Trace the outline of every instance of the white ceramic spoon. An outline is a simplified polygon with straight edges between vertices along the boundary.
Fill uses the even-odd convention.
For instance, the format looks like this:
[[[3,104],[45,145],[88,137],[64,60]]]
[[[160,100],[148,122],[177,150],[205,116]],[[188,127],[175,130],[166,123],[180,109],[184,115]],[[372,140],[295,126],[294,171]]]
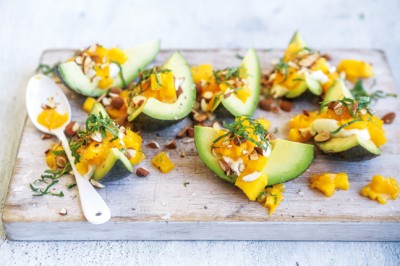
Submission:
[[[72,168],[76,181],[79,192],[80,200],[83,212],[88,222],[95,224],[101,224],[107,222],[111,217],[110,211],[107,205],[101,197],[93,187],[88,178],[83,177],[77,170],[74,163],[74,157],[72,156],[69,144],[64,133],[65,126],[70,123],[71,117],[71,109],[68,101],[65,95],[59,86],[50,78],[44,75],[39,74],[32,77],[28,84],[26,94],[26,104],[29,117],[35,126],[41,131],[45,133],[55,135],[61,142]],[[54,97],[54,102],[57,103],[57,112],[63,114],[68,113],[68,120],[58,128],[54,129],[49,129],[37,122],[38,115],[43,111],[42,105],[47,103],[50,97]]]

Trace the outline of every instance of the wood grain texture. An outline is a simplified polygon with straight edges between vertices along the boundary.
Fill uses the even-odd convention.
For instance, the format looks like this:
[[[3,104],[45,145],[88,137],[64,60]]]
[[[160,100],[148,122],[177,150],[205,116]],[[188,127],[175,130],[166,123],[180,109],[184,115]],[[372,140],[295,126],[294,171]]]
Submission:
[[[73,177],[63,178],[58,187],[64,191],[65,198],[47,197],[32,197],[28,184],[38,177],[46,167],[43,153],[54,140],[41,141],[39,132],[27,120],[3,213],[3,221],[8,238],[19,240],[77,240],[146,239],[218,239],[333,240],[400,240],[400,207],[398,201],[382,205],[360,196],[359,191],[374,174],[395,175],[399,172],[400,142],[397,136],[400,131],[400,124],[398,118],[393,124],[385,126],[389,143],[383,147],[383,155],[370,161],[353,163],[331,160],[317,152],[313,165],[299,178],[287,184],[284,201],[273,216],[267,216],[267,209],[255,202],[249,202],[239,190],[217,178],[202,164],[195,151],[193,142],[179,141],[177,151],[168,151],[177,168],[167,175],[161,174],[146,161],[140,165],[152,170],[148,178],[139,178],[134,175],[119,181],[107,184],[105,189],[98,190],[110,207],[113,217],[110,223],[99,226],[94,226],[86,223],[82,214],[76,189],[67,190],[64,185],[73,182]],[[376,75],[376,89],[396,93],[396,87],[383,52],[374,50],[363,51],[355,50],[331,50],[334,62],[344,58],[362,59],[373,64]],[[350,175],[351,190],[338,191],[331,199],[308,187],[310,174],[327,171],[345,171]],[[240,64],[235,54],[245,54],[243,50],[216,50],[182,50],[190,64],[211,63],[218,68]],[[318,104],[312,105],[304,98],[296,101],[292,112],[275,114],[257,110],[254,117],[264,116],[271,121],[271,129],[278,128],[278,137],[286,138],[288,129],[287,122],[295,114],[305,109],[318,109]],[[145,141],[157,140],[162,146],[173,137],[189,120],[184,120],[177,125],[161,132],[142,135]],[[399,99],[388,98],[377,103],[374,107],[379,117],[391,111],[399,112]],[[52,64],[67,59],[73,50],[51,50],[43,54],[42,63]],[[84,98],[65,90],[71,100],[74,120],[84,121],[86,115],[79,109]],[[271,60],[278,58],[283,50],[259,50],[263,70],[269,69]],[[157,59],[161,63],[171,51],[163,51]],[[144,149],[149,159],[159,151]],[[68,216],[58,216],[60,208],[67,208]],[[185,159],[178,156],[182,150],[186,153]],[[368,89],[373,80],[365,83]]]

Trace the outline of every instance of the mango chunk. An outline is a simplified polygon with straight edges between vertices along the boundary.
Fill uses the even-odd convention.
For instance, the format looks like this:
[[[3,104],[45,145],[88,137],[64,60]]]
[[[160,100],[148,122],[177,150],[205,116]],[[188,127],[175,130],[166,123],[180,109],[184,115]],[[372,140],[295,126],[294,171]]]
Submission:
[[[334,194],[335,190],[335,189],[348,190],[350,187],[347,174],[342,172],[337,174],[331,173],[326,173],[313,175],[311,178],[311,182],[310,187],[318,190],[325,194],[326,196],[330,197]]]
[[[96,102],[96,100],[94,98],[90,97],[88,97],[85,101],[83,105],[83,109],[88,113],[90,113],[93,107]]]
[[[389,199],[395,200],[399,197],[400,189],[398,183],[396,179],[392,177],[385,178],[384,176],[380,175],[375,175],[370,183],[363,187],[360,192],[362,196],[368,197],[372,200],[376,200],[381,204],[386,204]]]
[[[374,72],[372,66],[366,62],[358,60],[350,59],[344,59],[346,60],[341,60],[338,65],[337,70],[340,74],[340,72],[344,72],[346,74],[346,78],[352,82],[354,82],[361,78],[368,78],[374,75]]]
[[[277,184],[267,188],[265,190],[260,193],[257,199],[260,203],[265,201],[264,205],[269,209],[269,213],[270,215],[274,213],[277,207],[279,206],[283,199],[283,192],[285,191],[285,187],[284,184]]]
[[[162,152],[158,154],[152,159],[152,164],[156,167],[163,173],[167,173],[174,169],[174,163],[170,160],[165,152]]]
[[[242,178],[246,178],[247,174],[242,173],[236,180],[235,185],[241,189],[251,201],[252,201],[256,200],[257,196],[263,191],[265,187],[268,183],[268,178],[265,174],[261,173],[257,179],[250,181],[246,181]]]

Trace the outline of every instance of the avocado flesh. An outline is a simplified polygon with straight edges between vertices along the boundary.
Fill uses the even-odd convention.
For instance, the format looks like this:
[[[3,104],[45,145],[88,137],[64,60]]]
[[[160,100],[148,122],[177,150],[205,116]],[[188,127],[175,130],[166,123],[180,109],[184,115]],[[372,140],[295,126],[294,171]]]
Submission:
[[[324,100],[324,102],[327,102],[341,100],[344,98],[349,98],[353,99],[353,97],[350,91],[345,84],[343,79],[339,78],[338,78],[332,86],[333,87],[330,87],[325,95]],[[326,112],[327,108],[327,106],[321,106],[320,112]]]
[[[246,80],[248,84],[251,94],[244,103],[232,93],[228,98],[222,98],[221,101],[222,105],[228,110],[231,115],[236,116],[251,116],[254,112],[258,105],[261,86],[260,84],[261,74],[261,69],[258,56],[254,48],[248,50],[243,60],[241,65],[246,69],[247,75]]]
[[[111,87],[117,87],[122,88],[124,84],[128,84],[134,80],[143,68],[152,62],[158,53],[160,48],[160,40],[149,42],[130,48],[123,50],[129,59],[125,63],[121,65],[122,71],[122,76],[124,80],[121,79],[121,73],[116,77]],[[84,74],[80,66],[74,62],[70,62],[65,62],[58,65],[56,69],[56,73],[66,86],[72,90],[82,95],[86,96],[97,97],[107,92],[107,89],[101,89]]]
[[[347,137],[335,137],[325,142],[317,142],[318,148],[326,154],[336,158],[345,160],[350,161],[358,161],[371,159],[380,155],[381,151],[371,140],[367,140],[362,138],[357,135],[352,135]]]
[[[92,177],[94,180],[105,182],[118,180],[127,176],[133,171],[133,167],[126,155],[116,148],[112,148],[107,156],[103,162],[98,166],[96,168]],[[93,114],[98,114],[102,113],[103,117],[108,117],[107,113],[103,106],[99,103],[95,103],[90,113]]]
[[[370,140],[366,140],[355,134],[347,137],[334,137],[329,140],[325,142],[316,142],[317,145],[322,152],[333,157],[349,161],[358,161],[371,159],[380,155],[382,151]],[[327,92],[324,99],[324,102],[328,102],[333,101],[340,100],[344,98],[354,99],[350,91],[345,84],[343,79],[338,78],[333,85]],[[320,112],[327,112],[327,106],[322,106]]]
[[[293,89],[288,91],[284,96],[288,98],[295,98],[299,96],[305,92],[308,88],[308,86],[306,82],[304,81],[299,81],[297,86]]]
[[[270,142],[272,146],[272,152],[268,158],[267,163],[262,172],[268,176],[268,185],[272,185],[285,182],[292,180],[296,178],[306,171],[311,164],[314,158],[314,149],[313,145],[306,144],[284,140],[273,140]]]
[[[163,68],[172,70],[174,77],[178,79],[184,79],[181,85],[180,85],[183,91],[174,103],[164,103],[154,98],[150,98],[149,97],[140,113],[134,112],[129,115],[128,120],[130,121],[134,120],[136,125],[145,130],[155,130],[167,127],[177,123],[187,116],[190,112],[195,102],[196,94],[195,87],[193,82],[190,68],[186,60],[180,52],[174,52],[167,60],[163,66]]]
[[[271,185],[288,181],[297,177],[303,173],[309,166],[313,160],[314,156],[314,148],[312,145],[293,142],[282,140],[271,140],[272,150],[266,165],[262,172],[268,176],[268,185]],[[211,147],[214,141],[218,136],[218,131],[209,127],[195,126],[195,145],[200,158],[204,164],[220,178],[231,183],[235,183],[236,176],[227,176],[218,164],[218,159],[213,156],[211,152]]]

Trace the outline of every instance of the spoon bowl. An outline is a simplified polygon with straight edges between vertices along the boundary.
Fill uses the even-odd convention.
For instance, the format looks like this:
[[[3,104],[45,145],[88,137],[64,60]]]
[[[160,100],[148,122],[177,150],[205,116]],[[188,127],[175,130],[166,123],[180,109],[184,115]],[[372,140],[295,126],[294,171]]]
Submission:
[[[71,165],[75,178],[78,190],[83,213],[88,222],[95,224],[101,224],[107,222],[111,217],[110,211],[107,205],[97,192],[89,181],[94,169],[93,167],[89,167],[88,173],[83,177],[76,168],[74,162],[75,159],[72,155],[69,143],[64,133],[65,127],[70,123],[71,117],[71,109],[67,98],[59,86],[50,78],[44,75],[39,74],[32,77],[28,84],[26,94],[26,104],[29,117],[35,126],[41,131],[48,134],[56,135],[61,142],[64,150]],[[38,116],[43,110],[42,105],[48,102],[48,101],[52,96],[55,103],[57,111],[63,114],[67,113],[68,117],[66,122],[59,127],[54,129],[50,129],[40,124],[37,120]]]
[[[35,126],[42,132],[50,134],[54,134],[54,131],[62,129],[71,122],[71,109],[67,98],[60,87],[51,79],[48,77],[40,74],[34,76],[30,79],[27,87],[26,96],[26,105],[29,117]],[[49,129],[37,122],[37,118],[42,111],[43,111],[42,107],[52,96],[57,107],[57,111],[63,114],[66,113],[68,114],[68,119],[63,125],[56,129]]]

